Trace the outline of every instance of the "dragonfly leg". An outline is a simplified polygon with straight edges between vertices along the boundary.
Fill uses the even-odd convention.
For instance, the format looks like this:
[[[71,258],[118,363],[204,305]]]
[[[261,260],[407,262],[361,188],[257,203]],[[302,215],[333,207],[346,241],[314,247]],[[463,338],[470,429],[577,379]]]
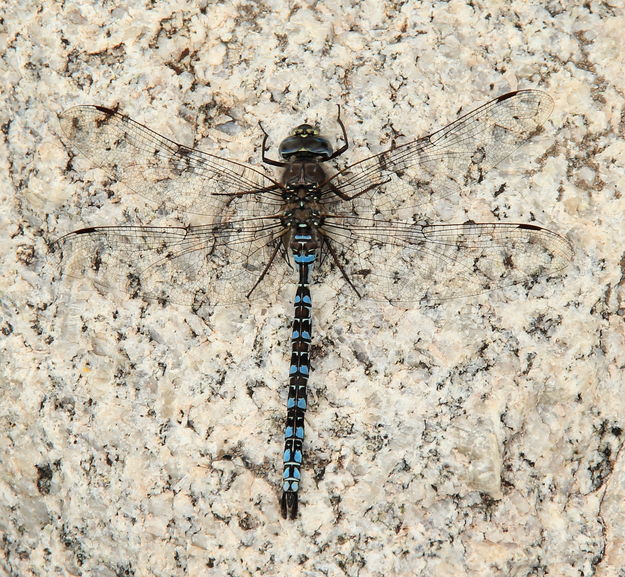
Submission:
[[[336,252],[332,244],[331,239],[324,237],[324,244],[328,249],[332,258],[339,269],[343,277],[359,298],[362,298],[362,296],[356,287],[351,280],[345,269],[340,261]]]
[[[253,292],[258,286],[264,278],[275,259],[281,246],[279,242],[276,242],[276,246],[267,263],[265,267],[254,285],[248,293],[247,293],[246,297],[249,298]],[[285,229],[281,236],[287,233],[289,229]]]
[[[278,161],[271,159],[266,156],[266,153],[268,149],[266,145],[269,137],[268,133],[264,129],[261,122],[259,120],[259,126],[264,135],[262,143],[262,155],[261,157],[263,162],[270,165],[281,167],[288,166],[285,162]]]
[[[339,156],[348,150],[349,145],[346,128],[341,118],[341,110],[340,105],[337,104],[338,113],[337,114],[337,122],[341,128],[344,141],[344,144],[338,149],[328,158],[325,160],[329,160]]]

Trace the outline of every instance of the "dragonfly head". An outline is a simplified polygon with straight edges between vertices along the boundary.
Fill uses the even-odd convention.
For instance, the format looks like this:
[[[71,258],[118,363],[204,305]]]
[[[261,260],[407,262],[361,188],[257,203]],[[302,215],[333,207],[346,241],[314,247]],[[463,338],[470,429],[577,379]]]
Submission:
[[[299,158],[310,158],[319,157],[323,160],[330,158],[333,152],[331,144],[325,137],[321,136],[317,128],[308,124],[301,124],[292,131],[290,136],[283,140],[279,147],[279,152],[282,158],[287,159],[292,157]]]

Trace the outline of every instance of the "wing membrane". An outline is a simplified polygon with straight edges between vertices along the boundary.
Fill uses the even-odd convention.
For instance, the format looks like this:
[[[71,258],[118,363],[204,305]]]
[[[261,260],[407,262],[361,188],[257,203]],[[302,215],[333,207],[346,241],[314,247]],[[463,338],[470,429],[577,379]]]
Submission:
[[[276,245],[284,229],[279,220],[267,218],[231,222],[221,225],[208,225],[177,227],[145,226],[114,226],[90,227],[69,233],[54,243],[53,248],[68,274],[80,278],[87,277],[106,288],[116,288],[135,296],[140,295],[153,300],[189,305],[197,309],[203,305],[246,301],[248,295],[270,263]],[[271,280],[258,286],[252,296],[257,298],[275,292],[277,280],[289,273],[283,258],[275,258],[272,264]]]
[[[395,147],[351,165],[333,176],[329,182],[343,195],[353,200],[340,206],[343,214],[372,212],[379,211],[405,221],[421,220],[424,215],[418,209],[424,204],[456,194],[466,185],[480,180],[487,171],[501,162],[524,142],[537,132],[548,117],[553,107],[553,100],[545,93],[535,90],[523,90],[504,95],[465,115],[449,125],[423,138]]]
[[[428,224],[421,213],[421,205],[455,194],[462,186],[478,180],[538,130],[551,111],[552,99],[542,92],[530,90],[506,94],[467,114],[442,130],[351,165],[322,184],[323,223],[319,229],[324,241],[331,244],[333,256],[362,296],[393,302],[437,303],[448,298],[471,295],[557,272],[571,260],[571,246],[565,238],[539,226],[509,223]],[[280,184],[251,167],[184,147],[110,109],[83,105],[64,112],[60,121],[69,142],[112,176],[158,204],[161,211],[203,214],[204,224],[195,226],[106,226],[81,229],[63,237],[54,245],[71,273],[89,277],[106,286],[114,284],[133,294],[195,306],[244,301],[253,288],[253,297],[269,297],[288,280],[288,247],[283,243],[288,230],[280,219],[284,209]],[[325,258],[320,267],[321,277],[326,276],[334,259]],[[340,203],[334,191],[348,200]],[[267,271],[268,279],[257,285]]]
[[[111,176],[157,205],[159,211],[170,213],[183,212],[215,217],[234,205],[239,217],[261,216],[276,211],[280,205],[279,183],[254,168],[181,145],[113,110],[97,106],[78,106],[61,113],[60,124],[69,145],[89,158]]]
[[[353,217],[327,218],[322,231],[333,245],[341,265],[361,295],[376,300],[387,300],[394,303],[415,301],[425,304],[434,304],[450,298],[480,294],[503,286],[535,280],[538,276],[549,276],[566,267],[572,257],[571,244],[558,234],[536,225],[509,223],[422,224],[415,225]]]

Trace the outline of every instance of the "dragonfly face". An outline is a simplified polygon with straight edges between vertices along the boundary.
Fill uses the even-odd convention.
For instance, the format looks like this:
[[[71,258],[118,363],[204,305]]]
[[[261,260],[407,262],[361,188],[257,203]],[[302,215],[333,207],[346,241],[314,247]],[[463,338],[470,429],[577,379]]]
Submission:
[[[283,140],[279,147],[279,152],[282,158],[286,160],[292,157],[301,158],[319,157],[323,160],[330,158],[333,152],[332,146],[326,138],[320,135],[318,129],[308,124],[302,124],[295,128],[292,132],[290,136]]]

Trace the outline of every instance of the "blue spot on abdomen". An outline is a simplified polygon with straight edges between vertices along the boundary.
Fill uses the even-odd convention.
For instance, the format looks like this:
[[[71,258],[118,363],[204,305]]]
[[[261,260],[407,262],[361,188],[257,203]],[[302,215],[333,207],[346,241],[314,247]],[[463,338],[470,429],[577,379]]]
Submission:
[[[294,254],[294,261],[298,264],[308,264],[313,262],[317,259],[315,254],[307,255],[300,255],[296,254],[295,256]]]

